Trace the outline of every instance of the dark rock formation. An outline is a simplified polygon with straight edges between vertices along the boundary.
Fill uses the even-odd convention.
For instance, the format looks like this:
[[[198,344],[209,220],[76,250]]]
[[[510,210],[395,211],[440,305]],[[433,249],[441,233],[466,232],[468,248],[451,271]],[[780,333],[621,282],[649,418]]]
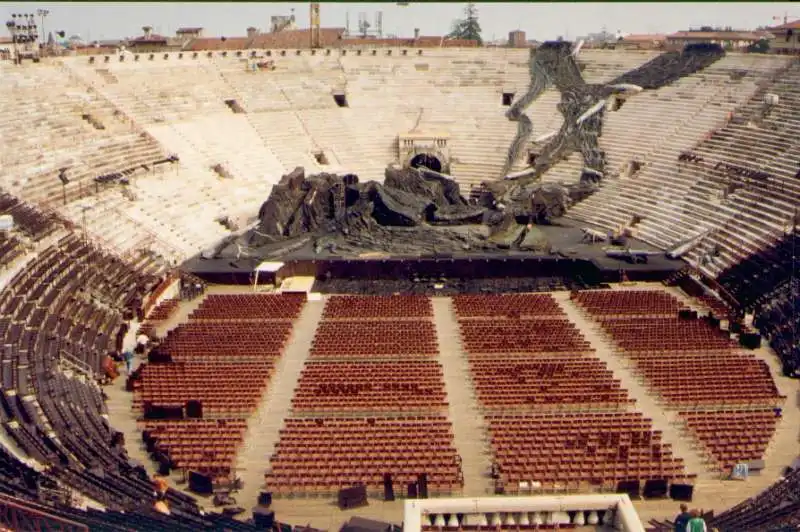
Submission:
[[[416,255],[516,249],[534,250],[546,253],[548,246],[541,236],[526,239],[533,223],[549,223],[553,217],[563,214],[573,197],[580,197],[580,186],[574,190],[556,185],[529,184],[525,186],[509,181],[495,183],[475,202],[470,203],[461,195],[459,185],[447,176],[423,169],[387,168],[384,183],[371,182],[360,183],[355,175],[338,176],[330,174],[306,175],[301,167],[282,177],[260,209],[258,226],[244,235],[225,242],[210,256],[232,258],[250,257],[275,258],[303,249],[317,255],[355,255],[372,252],[400,255],[411,254]]]

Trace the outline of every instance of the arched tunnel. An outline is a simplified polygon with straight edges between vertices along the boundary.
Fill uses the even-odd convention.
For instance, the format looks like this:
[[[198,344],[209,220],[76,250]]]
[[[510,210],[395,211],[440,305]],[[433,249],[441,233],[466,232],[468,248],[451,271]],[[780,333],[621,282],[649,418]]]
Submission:
[[[419,153],[412,158],[409,165],[413,168],[425,167],[436,172],[442,172],[443,167],[441,162],[438,157],[428,153]]]

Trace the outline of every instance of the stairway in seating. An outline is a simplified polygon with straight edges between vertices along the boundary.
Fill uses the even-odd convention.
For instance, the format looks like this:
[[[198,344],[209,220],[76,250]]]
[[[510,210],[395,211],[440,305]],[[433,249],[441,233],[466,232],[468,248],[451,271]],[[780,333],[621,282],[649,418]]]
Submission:
[[[490,476],[491,466],[491,458],[486,427],[472,383],[468,361],[462,347],[459,329],[451,298],[433,297],[434,320],[439,346],[438,362],[442,365],[449,408],[449,418],[452,424],[454,435],[454,444],[462,461],[462,471],[464,480],[463,497],[482,497],[493,493],[493,484]]]
[[[322,317],[325,300],[307,301],[298,319],[294,322],[291,336],[285,347],[284,352],[278,361],[274,373],[258,408],[248,421],[248,429],[237,457],[236,470],[243,483],[243,488],[236,496],[238,504],[248,508],[256,503],[259,492],[264,487],[264,476],[270,465],[270,456],[274,453],[279,437],[279,432],[290,413],[292,400],[296,386],[310,350],[317,326]]]
[[[570,321],[579,329],[585,340],[589,342],[597,358],[603,361],[614,376],[636,401],[635,409],[643,413],[645,417],[651,419],[653,430],[661,431],[663,442],[671,445],[673,456],[684,459],[685,474],[697,474],[697,480],[710,479],[712,474],[708,469],[703,458],[691,445],[691,438],[683,435],[676,414],[665,409],[659,404],[657,399],[635,373],[633,364],[622,357],[614,353],[614,344],[591,318],[569,298],[569,292],[555,292],[551,293]]]

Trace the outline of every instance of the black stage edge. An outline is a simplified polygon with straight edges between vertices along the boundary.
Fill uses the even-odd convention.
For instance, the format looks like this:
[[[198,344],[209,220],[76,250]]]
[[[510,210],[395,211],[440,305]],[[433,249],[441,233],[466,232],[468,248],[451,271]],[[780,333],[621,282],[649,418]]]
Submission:
[[[647,264],[632,264],[625,261],[603,257],[589,259],[555,256],[510,254],[502,255],[471,255],[459,256],[372,258],[293,258],[284,262],[282,267],[273,274],[260,272],[259,284],[273,284],[292,276],[314,276],[321,285],[336,279],[370,284],[419,283],[443,281],[446,286],[458,280],[559,279],[564,285],[563,289],[590,287],[623,280],[660,282],[687,266],[682,260],[671,260],[662,255],[652,256]],[[218,284],[252,284],[256,267],[260,261],[249,259],[239,261],[194,258],[186,262],[181,268],[208,282]],[[517,291],[522,288],[509,285],[508,291]],[[478,288],[470,291],[504,291]]]

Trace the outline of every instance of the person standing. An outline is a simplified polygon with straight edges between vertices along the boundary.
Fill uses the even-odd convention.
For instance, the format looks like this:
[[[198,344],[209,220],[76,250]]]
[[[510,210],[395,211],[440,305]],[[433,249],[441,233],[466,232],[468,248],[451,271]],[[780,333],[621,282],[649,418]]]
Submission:
[[[132,364],[134,356],[132,352],[127,350],[124,354],[124,358],[126,366],[127,374],[129,375],[131,374]]]
[[[701,516],[699,511],[693,509],[691,513],[691,518],[687,524],[686,528],[686,532],[707,532],[707,529],[705,521]]]
[[[680,505],[680,509],[681,513],[675,518],[674,523],[674,532],[685,532],[687,524],[691,520],[692,516],[688,509],[688,505],[684,503]]]

